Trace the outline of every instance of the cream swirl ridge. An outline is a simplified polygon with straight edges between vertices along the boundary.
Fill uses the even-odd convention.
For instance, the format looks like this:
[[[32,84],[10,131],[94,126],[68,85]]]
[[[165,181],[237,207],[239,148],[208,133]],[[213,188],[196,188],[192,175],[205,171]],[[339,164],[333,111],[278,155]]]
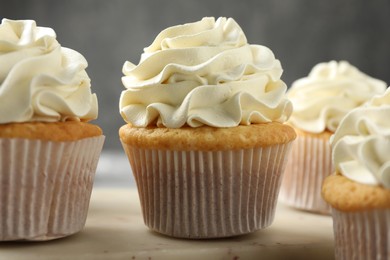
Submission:
[[[215,127],[232,127],[241,124],[261,123],[274,121],[283,122],[287,120],[291,113],[292,109],[291,103],[285,98],[286,86],[280,79],[282,72],[281,64],[274,56],[271,50],[264,46],[248,44],[245,35],[237,23],[232,19],[220,18],[216,21],[212,18],[205,18],[198,22],[171,27],[162,31],[150,46],[145,48],[138,65],[128,62],[124,63],[122,81],[126,89],[122,92],[120,100],[120,112],[125,121],[137,127],[145,127],[151,124],[173,128],[178,128],[186,124],[192,127],[207,125]]]
[[[85,70],[87,62],[81,54],[73,50],[61,46],[56,39],[56,34],[51,28],[37,27],[34,20],[13,20],[3,19],[0,28],[0,123],[23,122],[41,121],[48,122],[75,120],[89,121],[97,117],[97,96],[91,93],[90,80]]]
[[[371,185],[382,185],[390,190],[390,89],[388,89],[383,95],[375,97],[364,105],[349,112],[341,122],[339,127],[331,138],[331,143],[333,150],[333,160],[337,171],[341,173],[346,177],[360,183]]]
[[[327,130],[334,132],[342,119],[349,111],[363,104],[375,95],[382,94],[386,88],[386,83],[380,80],[370,77],[345,61],[336,62],[335,60],[330,62],[317,64],[312,70],[307,77],[295,81],[287,93],[288,97],[294,105],[294,111],[289,121],[296,127],[303,130],[314,133],[319,133]]]

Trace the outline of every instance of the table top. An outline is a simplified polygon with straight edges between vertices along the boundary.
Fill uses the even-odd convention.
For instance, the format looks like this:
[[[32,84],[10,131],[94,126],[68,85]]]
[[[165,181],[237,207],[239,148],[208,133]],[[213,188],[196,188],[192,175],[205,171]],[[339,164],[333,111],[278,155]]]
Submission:
[[[204,259],[327,259],[334,259],[332,221],[331,216],[318,215],[292,209],[278,202],[274,223],[268,228],[246,235],[224,239],[200,240],[191,240],[170,238],[151,231],[144,225],[142,217],[138,194],[135,187],[126,188],[122,187],[110,188],[99,187],[94,189],[91,198],[90,209],[85,228],[79,233],[69,237],[45,242],[0,242],[0,259],[14,260],[19,259],[99,259]]]

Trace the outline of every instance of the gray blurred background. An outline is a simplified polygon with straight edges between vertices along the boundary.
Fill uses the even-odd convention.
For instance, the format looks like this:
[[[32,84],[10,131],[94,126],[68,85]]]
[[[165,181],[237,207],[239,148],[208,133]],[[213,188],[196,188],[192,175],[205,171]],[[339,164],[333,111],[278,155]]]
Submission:
[[[102,127],[106,136],[104,151],[116,151],[120,153],[122,148],[118,139],[118,129],[124,122],[118,112],[118,100],[123,87],[121,80],[123,63],[127,60],[137,64],[144,47],[150,44],[161,30],[170,26],[199,20],[205,16],[221,16],[232,17],[240,24],[247,36],[249,43],[265,45],[271,48],[284,67],[283,79],[289,86],[294,80],[306,75],[314,65],[320,62],[332,60],[346,60],[367,74],[385,81],[390,85],[390,0],[330,0],[326,1],[302,0],[202,0],[195,1],[179,0],[164,1],[160,0],[8,0],[0,0],[0,17],[12,19],[35,19],[39,26],[51,27],[56,31],[59,42],[64,46],[77,50],[85,56],[89,63],[87,70],[92,80],[93,91],[97,93],[99,101],[99,118],[94,122]]]

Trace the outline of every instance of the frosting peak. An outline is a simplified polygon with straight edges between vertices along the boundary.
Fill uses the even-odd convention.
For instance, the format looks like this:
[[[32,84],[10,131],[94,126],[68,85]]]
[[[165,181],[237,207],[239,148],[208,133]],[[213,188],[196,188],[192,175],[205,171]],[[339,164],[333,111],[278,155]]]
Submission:
[[[149,47],[145,48],[138,65],[126,62],[123,67],[124,76],[121,80],[126,88],[122,93],[120,100],[120,112],[125,121],[137,127],[145,127],[151,124],[173,128],[178,128],[186,124],[193,127],[208,125],[216,127],[232,127],[241,124],[247,124],[276,121],[283,122],[287,120],[292,110],[291,103],[284,97],[287,87],[280,79],[282,72],[280,62],[276,60],[271,50],[266,47],[258,45],[249,45],[243,31],[233,19],[221,17],[216,22],[214,18],[205,18],[197,22],[171,27],[162,31]]]
[[[382,94],[386,88],[386,83],[380,80],[372,78],[358,70],[357,68],[344,61],[337,62],[333,61],[330,62],[317,64],[311,71],[307,77],[298,80],[293,83],[287,95],[295,107],[292,115],[289,121],[297,128],[314,133],[319,133],[327,130],[334,132],[338,126],[342,118],[351,110],[361,105],[375,95]]]
[[[349,112],[341,122],[339,127],[335,133],[331,138],[331,144],[333,148],[333,159],[336,170],[348,178],[360,183],[371,185],[382,185],[390,190],[390,94],[390,88],[383,95],[374,97],[364,105]]]
[[[90,80],[85,70],[87,62],[81,54],[73,50],[61,46],[56,39],[56,34],[51,28],[37,27],[35,21],[29,20],[20,20],[16,21],[4,19],[0,25],[0,123],[41,121],[52,122],[56,121],[77,120],[87,121],[97,118],[97,100],[96,95],[91,93]]]
[[[239,25],[231,18],[227,19],[225,18],[221,18],[216,21],[211,17],[206,17],[200,21],[171,27],[160,32],[152,44],[148,47],[144,49],[145,54],[155,52],[160,50],[173,49],[189,48],[205,46],[216,46],[220,47],[224,46],[229,47],[239,47],[245,45],[247,41],[246,37]]]

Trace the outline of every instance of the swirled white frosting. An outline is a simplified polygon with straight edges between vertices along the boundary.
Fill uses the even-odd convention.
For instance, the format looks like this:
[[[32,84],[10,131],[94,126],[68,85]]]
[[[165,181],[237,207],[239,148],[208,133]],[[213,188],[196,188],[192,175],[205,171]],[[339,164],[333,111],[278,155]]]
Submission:
[[[375,97],[364,105],[349,112],[341,122],[335,133],[331,138],[331,143],[333,150],[333,159],[336,170],[348,178],[360,183],[371,185],[382,185],[390,190],[390,88],[381,96]]]
[[[273,52],[266,47],[258,45],[249,45],[243,32],[237,23],[232,19],[220,18],[216,21],[212,18],[205,18],[197,22],[171,27],[162,31],[150,46],[145,48],[138,66],[126,61],[123,68],[124,77],[122,79],[125,89],[120,98],[120,112],[125,121],[137,127],[144,127],[153,124],[170,128],[178,128],[186,124],[192,127],[207,125],[215,127],[232,127],[241,124],[261,123],[274,121],[283,122],[287,120],[292,111],[291,103],[285,98],[286,86],[280,79],[282,72],[281,64],[274,56]]]
[[[380,80],[370,77],[345,61],[336,62],[335,60],[330,62],[317,64],[311,71],[307,77],[298,80],[294,82],[286,94],[293,104],[294,110],[289,122],[298,128],[311,133],[319,133],[326,130],[334,132],[338,126],[342,118],[351,110],[361,105],[375,95],[382,94],[386,88],[386,83]]]
[[[81,54],[73,50],[63,47],[57,42],[55,33],[52,29],[44,27],[37,27],[35,21],[29,20],[20,20],[16,21],[3,19],[0,28],[0,123],[43,121],[48,122],[72,120],[88,121],[97,118],[97,99],[95,94],[91,94],[90,80],[85,70],[87,62]]]

